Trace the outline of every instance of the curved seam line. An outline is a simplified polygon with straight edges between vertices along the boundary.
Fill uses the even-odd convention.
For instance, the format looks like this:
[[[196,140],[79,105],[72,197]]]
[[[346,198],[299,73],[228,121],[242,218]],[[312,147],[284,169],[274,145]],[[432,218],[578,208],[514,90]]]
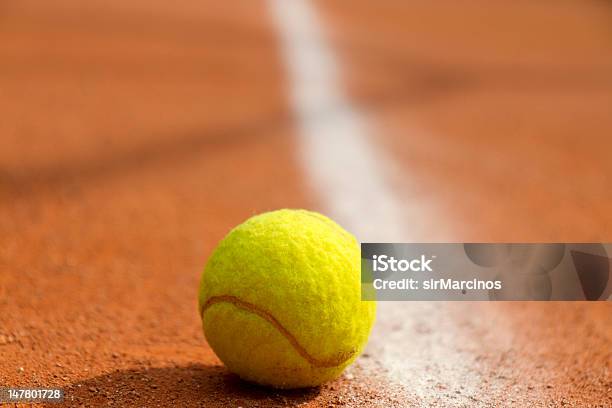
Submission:
[[[222,295],[209,298],[202,306],[200,310],[200,314],[202,318],[206,309],[215,304],[222,303],[230,303],[236,307],[255,314],[267,321],[271,324],[289,341],[292,346],[298,353],[302,357],[315,367],[328,368],[336,367],[348,361],[354,354],[355,350],[348,352],[340,353],[337,358],[332,358],[324,360],[313,357],[306,350],[297,340],[271,313],[256,305],[242,300],[237,297],[229,295]]]

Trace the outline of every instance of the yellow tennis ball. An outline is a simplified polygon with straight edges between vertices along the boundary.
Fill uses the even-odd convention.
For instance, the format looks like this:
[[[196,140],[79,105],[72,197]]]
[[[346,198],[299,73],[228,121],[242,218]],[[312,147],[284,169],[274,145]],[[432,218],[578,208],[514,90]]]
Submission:
[[[220,243],[208,261],[202,276],[199,297],[199,308],[207,341],[229,370],[246,380],[279,388],[295,388],[317,386],[338,376],[360,353],[365,345],[375,318],[375,301],[361,301],[360,250],[356,239],[331,220],[317,213],[301,210],[279,210],[255,216],[233,229]]]

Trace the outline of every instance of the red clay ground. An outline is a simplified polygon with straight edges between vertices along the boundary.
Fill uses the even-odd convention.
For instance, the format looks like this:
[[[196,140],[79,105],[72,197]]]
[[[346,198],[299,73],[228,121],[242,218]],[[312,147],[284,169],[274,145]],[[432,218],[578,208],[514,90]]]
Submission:
[[[388,303],[380,306],[379,321],[365,355],[338,381],[313,390],[278,392],[245,384],[227,372],[206,345],[197,315],[196,294],[200,272],[215,243],[234,225],[256,212],[285,207],[324,208],[321,199],[312,194],[297,161],[293,127],[275,33],[263,2],[157,2],[59,1],[48,3],[25,1],[3,2],[0,11],[0,385],[65,386],[68,406],[182,406],[186,407],[355,406],[612,406],[612,303]],[[426,205],[428,213],[414,220],[425,232],[414,240],[481,241],[612,241],[612,163],[610,159],[612,123],[612,10],[606,2],[479,3],[438,5],[333,1],[316,3],[342,62],[349,92],[377,123],[379,140],[398,162],[397,189]]]

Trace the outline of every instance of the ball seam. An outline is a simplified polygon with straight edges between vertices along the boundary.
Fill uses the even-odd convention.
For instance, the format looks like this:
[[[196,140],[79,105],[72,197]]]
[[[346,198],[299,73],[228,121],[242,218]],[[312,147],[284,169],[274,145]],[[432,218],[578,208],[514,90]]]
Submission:
[[[220,295],[211,297],[200,307],[200,315],[202,319],[206,310],[215,304],[224,303],[228,303],[238,308],[254,314],[266,320],[284,336],[299,355],[315,367],[322,368],[332,368],[337,367],[350,360],[357,350],[353,350],[346,352],[342,352],[333,357],[325,359],[316,358],[309,353],[299,342],[294,335],[281,324],[271,313],[257,305],[242,300],[235,296],[229,295]]]

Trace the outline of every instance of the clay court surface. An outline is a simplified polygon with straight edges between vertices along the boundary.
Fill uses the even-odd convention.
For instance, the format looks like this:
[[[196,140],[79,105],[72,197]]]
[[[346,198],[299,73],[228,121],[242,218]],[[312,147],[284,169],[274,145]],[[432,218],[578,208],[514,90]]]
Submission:
[[[229,229],[255,213],[280,208],[310,208],[330,215],[363,240],[419,242],[611,242],[612,230],[612,5],[606,1],[429,2],[317,1],[309,3],[337,69],[334,85],[365,130],[358,132],[368,163],[329,142],[333,156],[315,156],[304,135],[304,122],[333,123],[334,105],[306,117],[296,112],[295,91],[300,77],[269,1],[8,1],[0,3],[0,386],[63,386],[68,406],[165,407],[379,406],[383,407],[612,406],[612,302],[389,303],[379,306],[378,321],[365,354],[336,381],[312,390],[280,392],[245,384],[226,371],[204,340],[197,310],[197,285],[208,254]],[[349,215],[342,203],[361,203]],[[380,200],[395,208],[391,218]],[[383,180],[387,188],[367,193]],[[367,179],[375,168],[382,179]]]

